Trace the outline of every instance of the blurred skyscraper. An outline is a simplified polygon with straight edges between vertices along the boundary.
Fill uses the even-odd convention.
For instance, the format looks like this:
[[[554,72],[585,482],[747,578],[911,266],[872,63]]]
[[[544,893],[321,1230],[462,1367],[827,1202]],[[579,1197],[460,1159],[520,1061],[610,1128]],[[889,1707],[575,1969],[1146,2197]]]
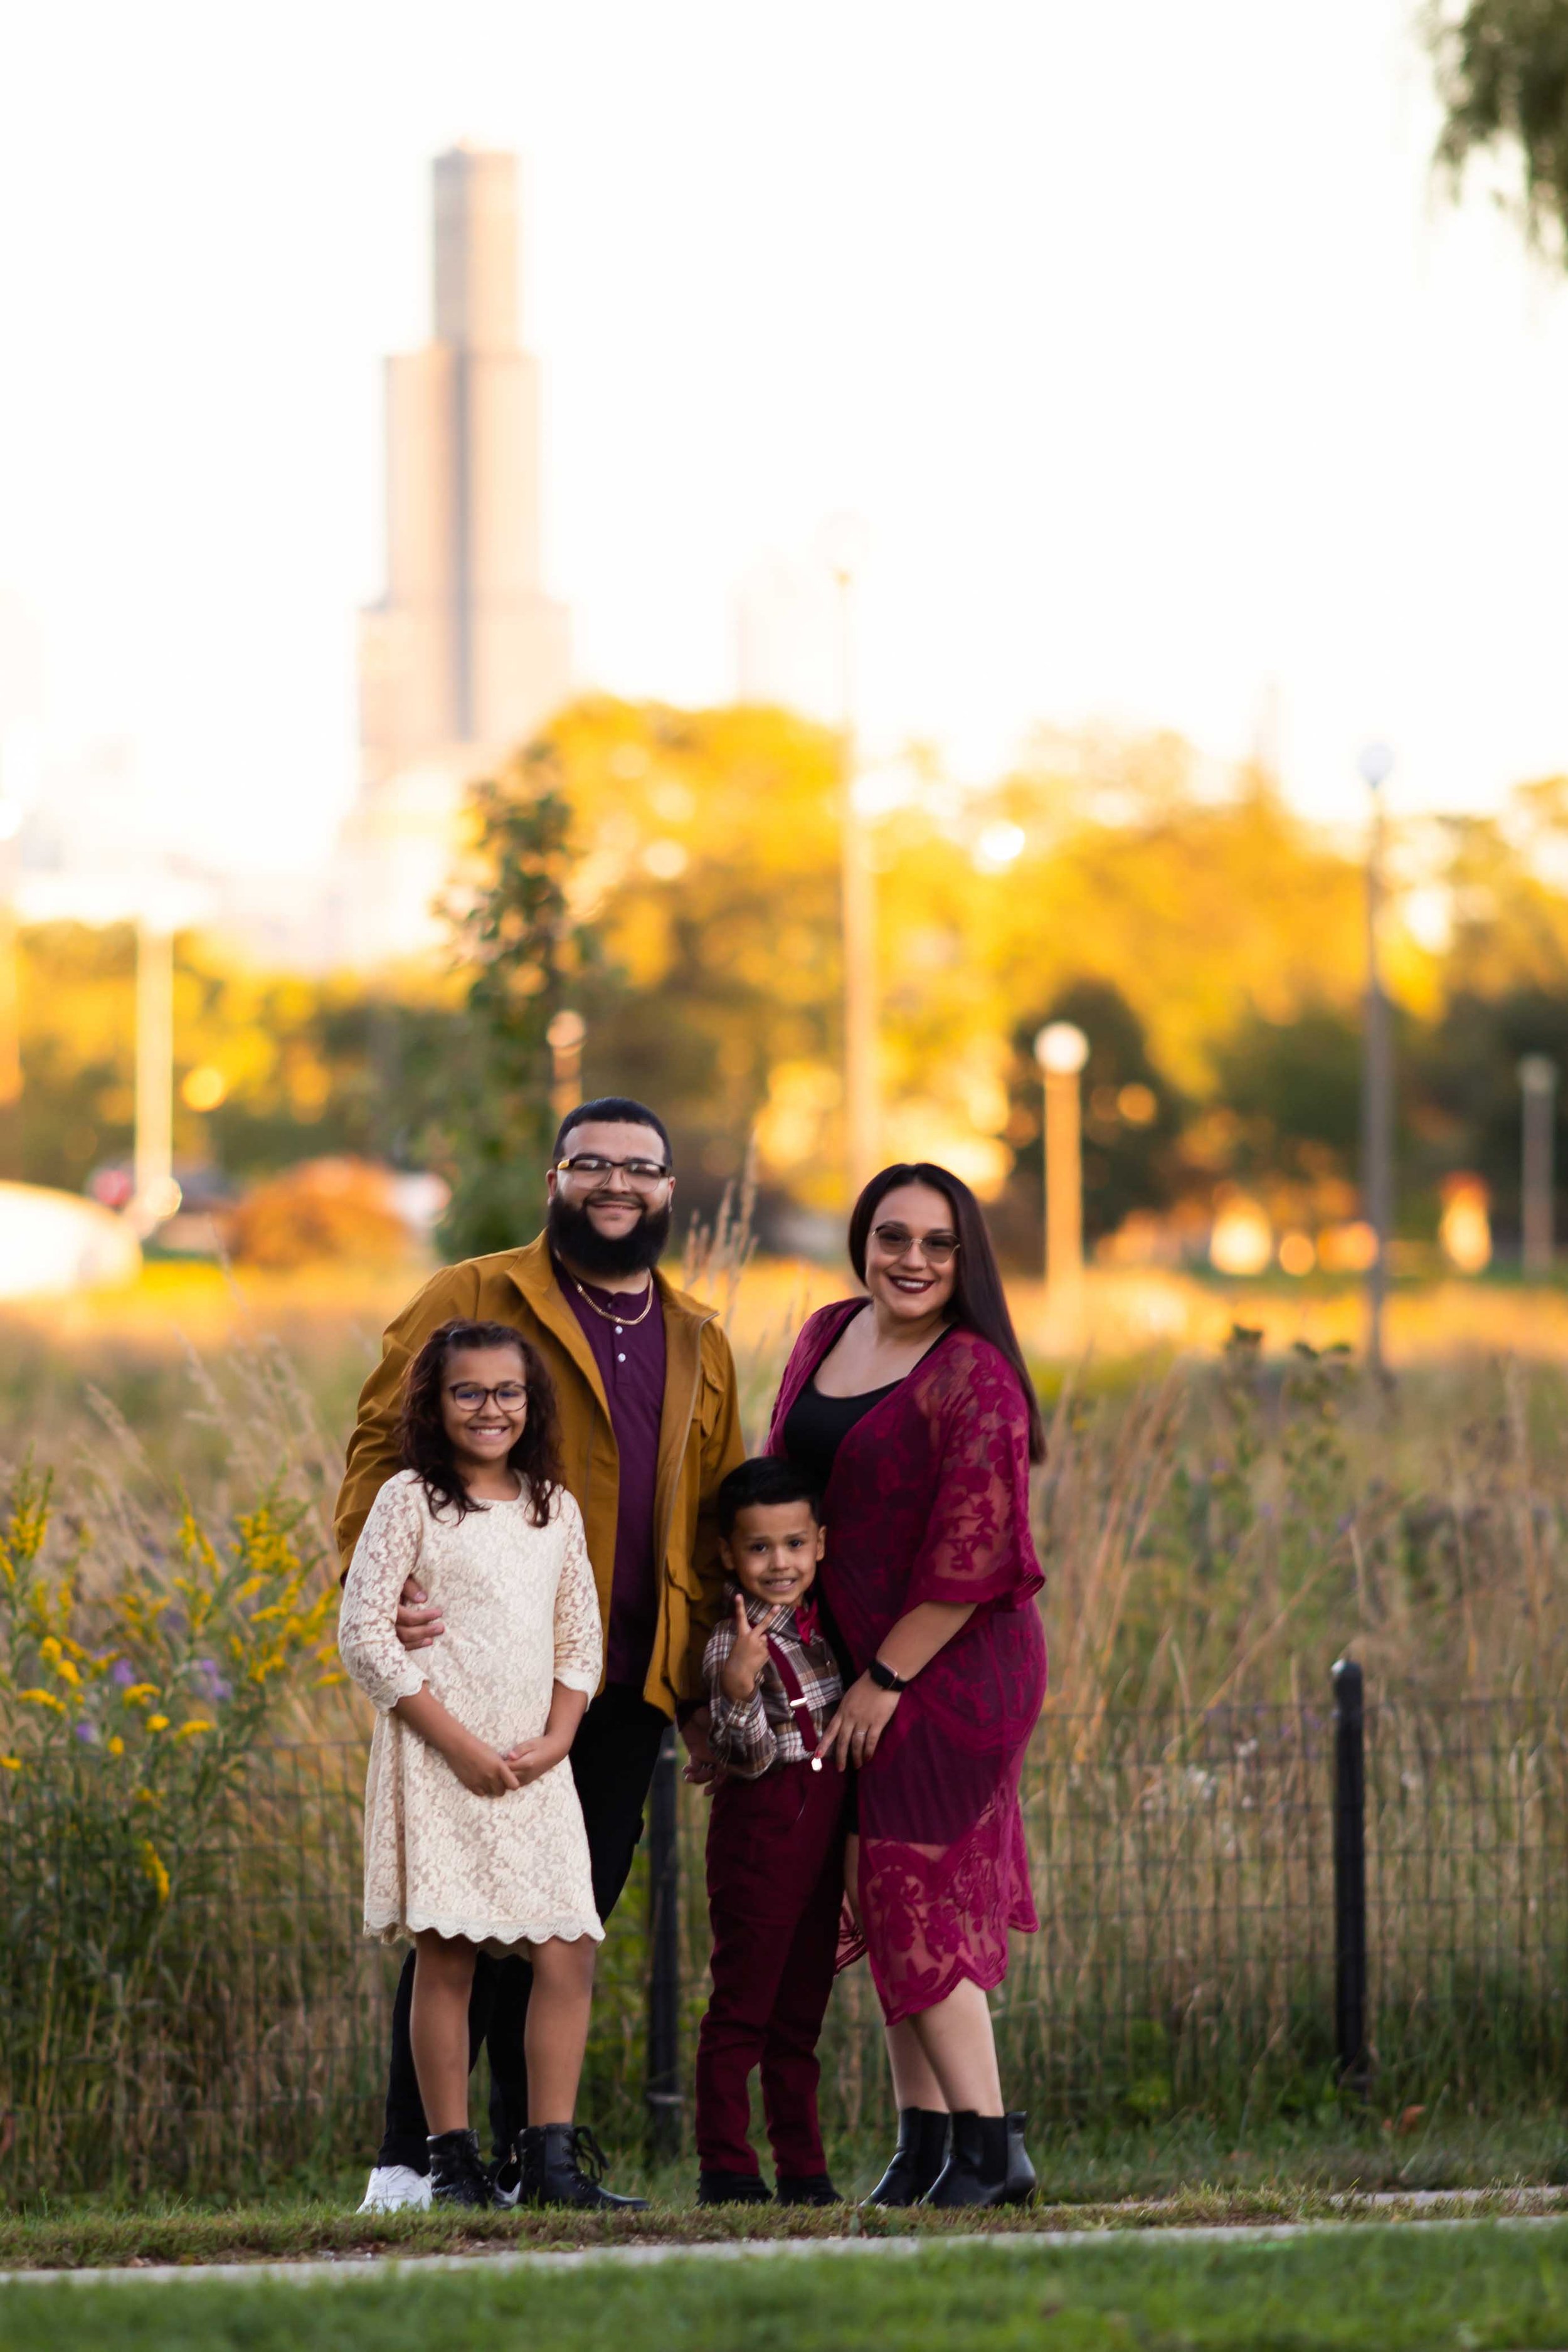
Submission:
[[[385,377],[386,593],[360,616],[360,793],[345,828],[340,885],[342,946],[353,961],[377,961],[427,947],[439,933],[431,911],[458,848],[464,788],[539,726],[567,696],[570,670],[568,613],[543,593],[541,577],[539,367],[520,344],[517,158],[461,147],[437,157],[434,165],[434,338],[423,350],[389,358]]]

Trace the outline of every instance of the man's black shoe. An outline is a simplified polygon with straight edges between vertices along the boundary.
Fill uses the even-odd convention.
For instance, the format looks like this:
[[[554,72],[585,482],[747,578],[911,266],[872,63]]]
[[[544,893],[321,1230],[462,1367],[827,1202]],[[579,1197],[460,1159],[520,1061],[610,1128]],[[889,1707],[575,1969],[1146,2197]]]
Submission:
[[[778,2204],[787,2206],[829,2207],[845,2201],[826,2173],[797,2177],[779,2175],[776,2185],[775,2199]]]
[[[521,2201],[523,2205],[604,2210],[647,2210],[647,2200],[614,2194],[601,2185],[607,2160],[593,2132],[587,2126],[556,2124],[525,2128],[518,2141],[521,2173]]]
[[[470,2129],[428,2136],[432,2204],[483,2209],[492,2204],[491,2179],[480,2158],[477,2134]]]
[[[764,2204],[772,2202],[768,2187],[759,2175],[703,2169],[699,2172],[698,2202],[700,2206]]]
[[[946,2159],[951,2119],[946,2111],[928,2111],[910,2106],[900,2110],[898,2140],[895,2151],[880,2180],[863,2201],[870,2207],[906,2208],[919,2202],[935,2184]]]

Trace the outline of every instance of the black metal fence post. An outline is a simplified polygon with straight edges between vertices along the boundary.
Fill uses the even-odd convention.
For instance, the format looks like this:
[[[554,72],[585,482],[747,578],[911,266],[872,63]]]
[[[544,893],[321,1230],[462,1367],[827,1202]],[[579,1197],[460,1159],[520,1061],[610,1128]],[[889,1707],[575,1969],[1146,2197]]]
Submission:
[[[1354,1660],[1342,1659],[1331,1669],[1335,1748],[1333,1838],[1335,1925],[1335,2023],[1338,2074],[1342,2085],[1364,2095],[1370,2086],[1371,2068],[1367,2032],[1367,1939],[1366,1924],[1364,1692],[1363,1669]]]
[[[679,2083],[679,1854],[677,1838],[678,1773],[676,1736],[673,1725],[665,1731],[651,1784],[648,1820],[648,1936],[649,1956],[646,2047],[646,2095],[650,2147],[657,2155],[673,2156],[680,2152],[682,2100]]]

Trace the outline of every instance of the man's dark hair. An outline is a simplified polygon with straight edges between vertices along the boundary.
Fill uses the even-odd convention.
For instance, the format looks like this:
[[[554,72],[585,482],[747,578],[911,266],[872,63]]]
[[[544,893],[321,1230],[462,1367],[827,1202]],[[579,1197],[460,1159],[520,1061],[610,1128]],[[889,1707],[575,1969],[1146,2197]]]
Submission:
[[[729,1474],[721,1484],[716,1499],[720,1531],[727,1539],[732,1532],[739,1514],[748,1508],[806,1502],[817,1525],[823,1522],[822,1500],[814,1479],[781,1455],[748,1458]]]
[[[558,1129],[552,1157],[557,1162],[563,1155],[566,1139],[575,1128],[586,1122],[635,1124],[653,1129],[661,1139],[667,1163],[673,1160],[669,1133],[661,1118],[650,1108],[632,1098],[610,1097],[593,1099],[580,1104],[568,1113]]]

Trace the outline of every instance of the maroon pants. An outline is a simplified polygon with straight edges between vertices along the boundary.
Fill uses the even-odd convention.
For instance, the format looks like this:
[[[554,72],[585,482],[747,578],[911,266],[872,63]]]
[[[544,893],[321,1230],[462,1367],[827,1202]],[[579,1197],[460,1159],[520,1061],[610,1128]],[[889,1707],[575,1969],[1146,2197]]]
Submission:
[[[701,2169],[755,2175],[759,2167],[749,2139],[751,2073],[761,2066],[765,2123],[778,2173],[795,2179],[826,2170],[817,2115],[818,2040],[834,1979],[842,1897],[847,1777],[829,1765],[817,1773],[799,1763],[780,1766],[757,1780],[725,1780],[714,1797],[706,1853],[712,1938],[712,1995],[700,2028],[696,2073],[696,2141]]]

